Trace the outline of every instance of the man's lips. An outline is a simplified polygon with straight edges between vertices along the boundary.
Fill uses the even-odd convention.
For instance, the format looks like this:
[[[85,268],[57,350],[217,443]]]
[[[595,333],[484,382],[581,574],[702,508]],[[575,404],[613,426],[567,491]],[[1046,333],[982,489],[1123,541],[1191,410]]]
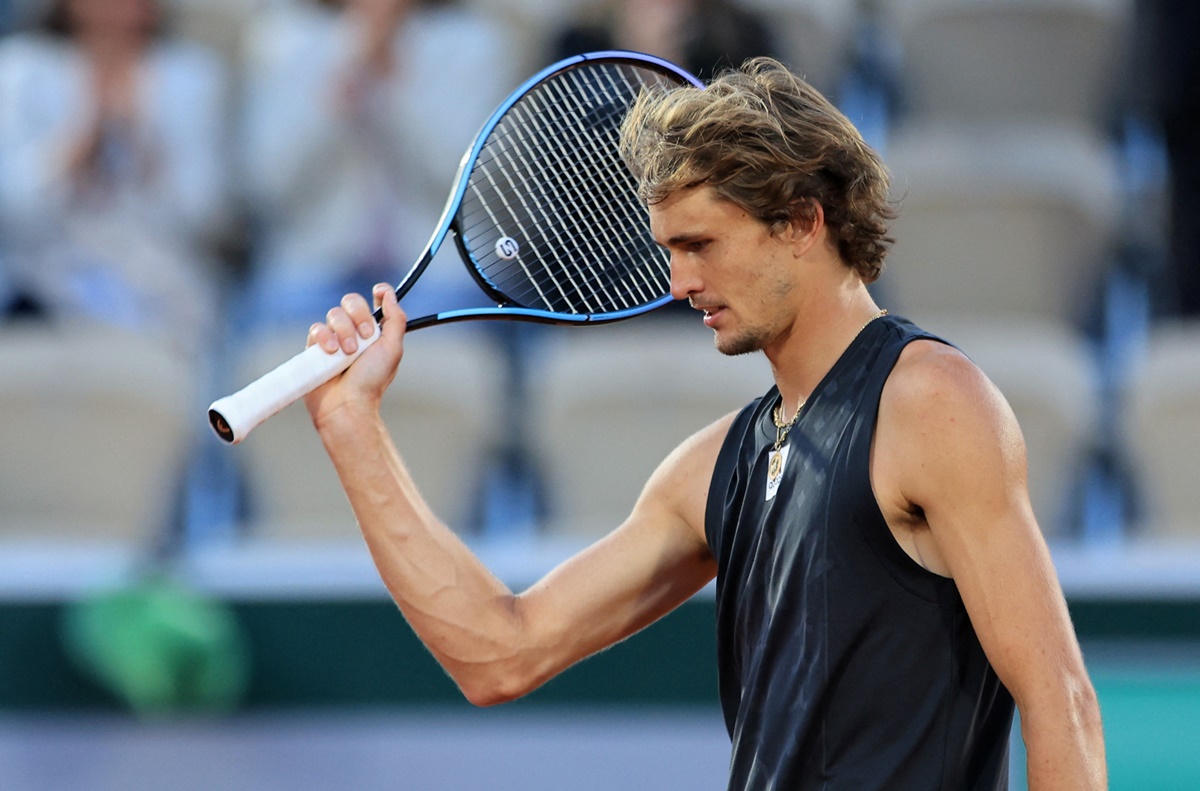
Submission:
[[[706,326],[712,327],[724,310],[726,306],[719,304],[710,304],[702,305],[693,303],[692,308],[704,312],[703,321]]]

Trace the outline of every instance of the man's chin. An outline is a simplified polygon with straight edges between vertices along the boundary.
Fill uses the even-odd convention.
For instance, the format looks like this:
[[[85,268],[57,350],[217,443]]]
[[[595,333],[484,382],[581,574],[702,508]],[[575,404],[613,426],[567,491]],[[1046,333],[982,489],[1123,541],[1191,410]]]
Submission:
[[[719,331],[714,331],[714,347],[722,354],[726,356],[736,356],[758,352],[762,350],[763,346],[761,339],[756,336],[723,336]]]

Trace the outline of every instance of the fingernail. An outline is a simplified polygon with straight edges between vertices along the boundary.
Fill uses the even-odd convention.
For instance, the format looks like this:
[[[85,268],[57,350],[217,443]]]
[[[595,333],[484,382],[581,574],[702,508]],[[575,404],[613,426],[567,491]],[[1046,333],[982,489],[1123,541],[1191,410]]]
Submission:
[[[360,335],[365,338],[370,338],[373,334],[375,325],[371,322],[361,322],[358,328]]]

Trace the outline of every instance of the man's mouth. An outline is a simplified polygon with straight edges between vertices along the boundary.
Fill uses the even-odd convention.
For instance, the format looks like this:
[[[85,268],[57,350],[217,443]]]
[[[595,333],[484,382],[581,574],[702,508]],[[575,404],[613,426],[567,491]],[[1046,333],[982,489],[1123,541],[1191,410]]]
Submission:
[[[711,328],[725,308],[725,305],[713,304],[702,305],[693,303],[692,308],[703,312],[703,321],[705,325]]]

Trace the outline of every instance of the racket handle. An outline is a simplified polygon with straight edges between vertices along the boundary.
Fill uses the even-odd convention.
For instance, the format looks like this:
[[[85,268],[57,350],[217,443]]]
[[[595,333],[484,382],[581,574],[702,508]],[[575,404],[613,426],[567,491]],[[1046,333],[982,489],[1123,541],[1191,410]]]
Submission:
[[[376,322],[374,334],[368,339],[358,338],[358,349],[352,355],[340,350],[330,354],[318,345],[311,346],[237,392],[213,402],[209,408],[209,423],[219,438],[229,444],[239,443],[256,427],[281,410],[345,370],[371,345],[381,336],[381,326]]]

